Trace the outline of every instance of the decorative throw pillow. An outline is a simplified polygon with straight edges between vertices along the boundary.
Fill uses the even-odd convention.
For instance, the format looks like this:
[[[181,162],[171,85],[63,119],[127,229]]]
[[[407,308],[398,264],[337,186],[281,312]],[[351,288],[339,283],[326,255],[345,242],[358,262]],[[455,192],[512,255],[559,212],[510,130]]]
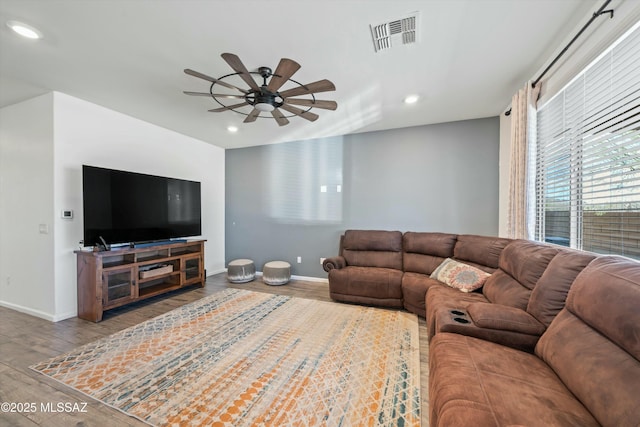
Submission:
[[[475,267],[447,258],[433,272],[430,277],[445,283],[449,286],[457,289],[463,292],[471,292],[482,287],[484,283],[490,274],[483,271]]]

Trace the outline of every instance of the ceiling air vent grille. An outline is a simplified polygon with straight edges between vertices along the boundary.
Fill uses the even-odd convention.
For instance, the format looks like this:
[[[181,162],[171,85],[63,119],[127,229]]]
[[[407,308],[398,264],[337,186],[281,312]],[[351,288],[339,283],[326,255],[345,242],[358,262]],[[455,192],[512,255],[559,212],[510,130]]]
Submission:
[[[418,40],[417,30],[418,26],[418,11],[406,17],[376,25],[370,26],[374,44],[374,48],[376,52],[389,49],[395,46],[416,43]]]
[[[390,34],[397,34],[402,32],[402,21],[400,20],[395,20],[397,21],[393,21],[388,24],[389,26]]]

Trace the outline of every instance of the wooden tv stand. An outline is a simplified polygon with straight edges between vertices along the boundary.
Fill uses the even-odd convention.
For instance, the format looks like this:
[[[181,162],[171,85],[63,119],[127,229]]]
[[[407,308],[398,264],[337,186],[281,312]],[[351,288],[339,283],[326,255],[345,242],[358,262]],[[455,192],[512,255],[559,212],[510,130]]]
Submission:
[[[121,248],[108,251],[97,252],[77,250],[77,286],[78,318],[98,322],[102,320],[103,312],[110,309],[191,285],[205,286],[204,260],[204,240],[194,240],[194,241],[171,243],[139,248]]]

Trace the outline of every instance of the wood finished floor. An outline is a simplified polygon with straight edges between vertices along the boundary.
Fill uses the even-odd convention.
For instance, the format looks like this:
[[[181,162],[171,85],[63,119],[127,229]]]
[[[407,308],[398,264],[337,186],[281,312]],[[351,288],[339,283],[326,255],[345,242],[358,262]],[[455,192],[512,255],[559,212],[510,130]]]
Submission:
[[[32,364],[69,351],[79,346],[109,335],[226,288],[237,288],[326,301],[330,301],[327,283],[295,280],[284,286],[267,286],[260,279],[244,284],[228,283],[224,273],[208,277],[205,287],[185,289],[106,312],[101,323],[93,323],[76,318],[69,319],[55,323],[0,307],[0,402],[35,403],[38,411],[30,413],[8,413],[0,411],[0,426],[44,426],[48,427],[65,426],[87,427],[118,426],[145,426],[146,424],[124,414],[28,368]],[[422,426],[428,426],[428,352],[425,319],[419,318],[422,415]],[[59,402],[74,404],[87,403],[85,413],[41,412],[41,405],[51,402],[54,406]]]

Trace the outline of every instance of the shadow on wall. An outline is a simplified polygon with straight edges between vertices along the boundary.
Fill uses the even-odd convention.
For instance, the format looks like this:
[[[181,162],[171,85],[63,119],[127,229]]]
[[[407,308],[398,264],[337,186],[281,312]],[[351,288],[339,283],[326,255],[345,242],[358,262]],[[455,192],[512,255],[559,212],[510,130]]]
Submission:
[[[264,204],[268,210],[269,216],[277,222],[287,224],[340,224],[343,219],[343,138],[332,137],[323,139],[303,141],[295,144],[277,144],[269,147],[266,165],[267,179],[265,183]]]

